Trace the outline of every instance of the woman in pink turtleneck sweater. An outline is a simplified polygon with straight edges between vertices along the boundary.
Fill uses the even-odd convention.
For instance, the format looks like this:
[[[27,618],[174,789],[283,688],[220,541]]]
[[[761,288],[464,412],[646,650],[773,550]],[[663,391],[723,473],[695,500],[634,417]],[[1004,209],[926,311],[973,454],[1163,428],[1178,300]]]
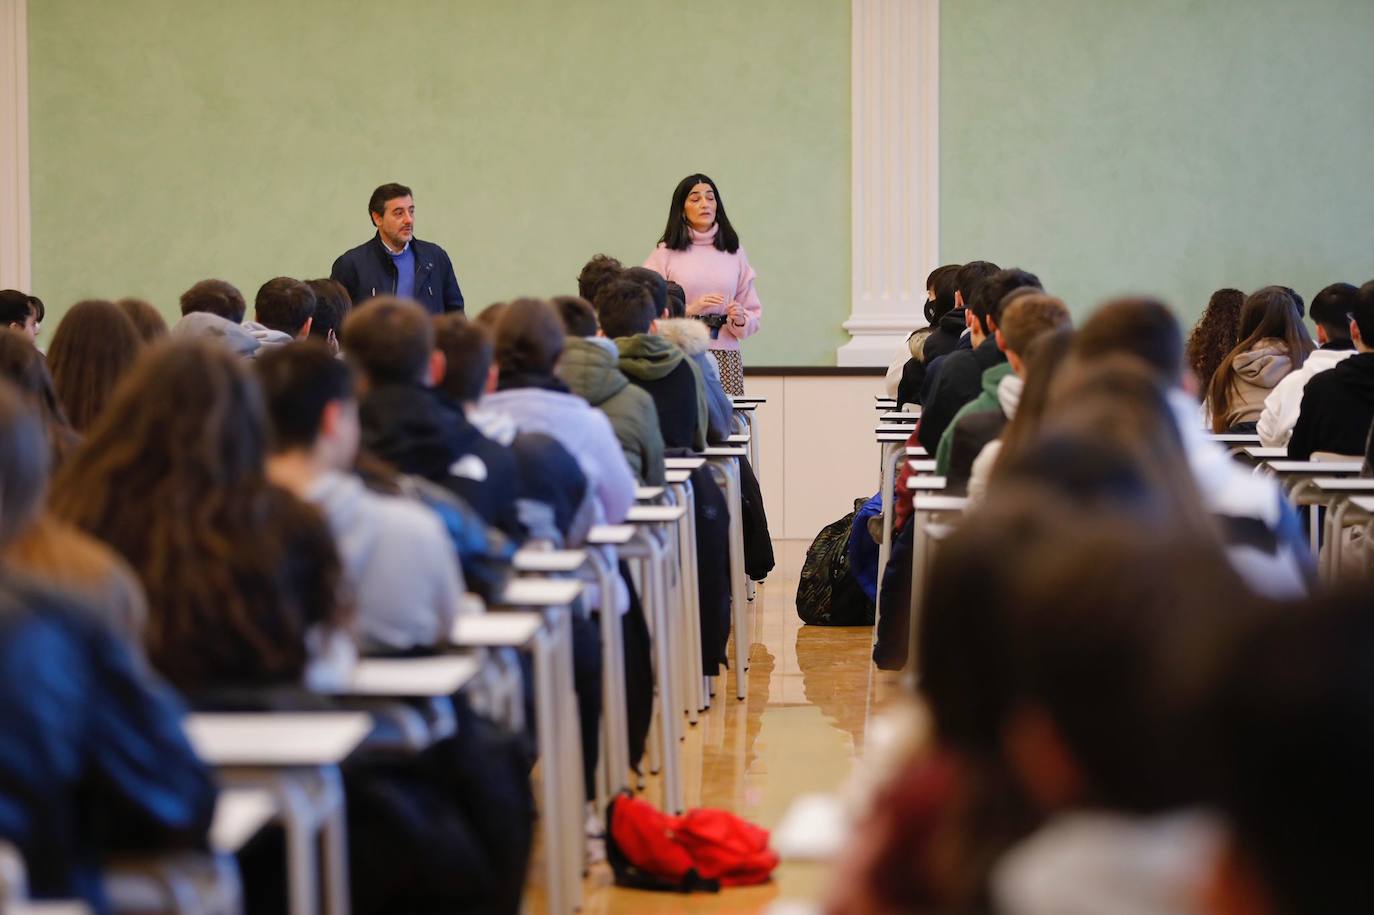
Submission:
[[[754,287],[755,274],[727,216],[714,181],[702,174],[693,174],[682,180],[675,190],[664,235],[644,266],[681,285],[685,291],[687,316],[704,320],[711,328],[710,350],[720,367],[722,385],[729,395],[743,396],[743,380],[739,341],[759,330],[761,306]]]

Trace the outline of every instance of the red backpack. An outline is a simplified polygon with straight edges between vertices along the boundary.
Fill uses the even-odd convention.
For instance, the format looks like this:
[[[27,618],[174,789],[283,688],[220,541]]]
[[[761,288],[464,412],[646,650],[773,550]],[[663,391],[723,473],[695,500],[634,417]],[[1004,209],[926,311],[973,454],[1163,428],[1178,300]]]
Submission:
[[[643,801],[625,793],[613,800],[608,809],[607,855],[619,886],[688,892],[696,890],[718,891],[721,886],[740,886],[766,882],[780,859],[768,848],[769,832],[723,810],[695,809],[680,817],[669,816]]]

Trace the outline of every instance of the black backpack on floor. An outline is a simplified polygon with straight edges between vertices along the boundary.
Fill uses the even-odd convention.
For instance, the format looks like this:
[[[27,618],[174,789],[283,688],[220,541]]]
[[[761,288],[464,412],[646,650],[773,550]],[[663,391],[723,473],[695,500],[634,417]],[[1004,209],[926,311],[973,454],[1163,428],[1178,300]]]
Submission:
[[[831,626],[857,626],[874,625],[875,605],[868,597],[850,571],[848,544],[855,515],[866,499],[855,499],[853,511],[822,529],[809,547],[802,569],[797,591],[796,606],[800,619],[807,624]]]

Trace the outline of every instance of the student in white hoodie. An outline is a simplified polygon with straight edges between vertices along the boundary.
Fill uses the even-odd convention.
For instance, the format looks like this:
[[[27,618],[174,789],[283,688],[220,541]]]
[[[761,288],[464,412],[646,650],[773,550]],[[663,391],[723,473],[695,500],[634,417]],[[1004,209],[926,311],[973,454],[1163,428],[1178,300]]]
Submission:
[[[1266,399],[1257,428],[1262,444],[1269,447],[1282,447],[1287,445],[1299,416],[1303,393],[1308,381],[1317,374],[1333,367],[1356,352],[1349,328],[1351,314],[1359,297],[1357,287],[1347,283],[1335,283],[1323,288],[1312,301],[1309,313],[1316,325],[1316,337],[1319,348],[1310,354],[1302,366],[1282,379]]]
[[[432,646],[443,641],[465,602],[462,573],[441,520],[426,508],[403,498],[384,496],[367,490],[360,479],[350,472],[359,449],[360,429],[352,370],[322,343],[304,342],[269,349],[255,364],[271,421],[272,451],[267,463],[268,479],[320,509],[333,533],[342,562],[345,581],[355,605],[357,632],[364,651],[393,652]]]
[[[1230,458],[1226,450],[1211,440],[1200,424],[1195,399],[1183,386],[1185,377],[1190,376],[1183,359],[1182,329],[1166,305],[1148,298],[1124,298],[1105,304],[1080,327],[1073,344],[1073,356],[1082,360],[1121,352],[1141,358],[1174,386],[1168,391],[1183,449],[1206,508],[1221,524],[1231,562],[1260,597],[1289,598],[1306,594],[1312,577],[1310,556],[1300,522],[1274,479],[1251,473]]]

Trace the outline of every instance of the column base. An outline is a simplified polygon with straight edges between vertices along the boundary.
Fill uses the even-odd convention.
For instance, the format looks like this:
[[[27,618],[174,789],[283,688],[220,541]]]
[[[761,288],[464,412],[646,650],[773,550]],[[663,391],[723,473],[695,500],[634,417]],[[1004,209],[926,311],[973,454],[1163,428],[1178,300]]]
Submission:
[[[852,339],[837,349],[837,367],[888,366],[901,350],[906,339],[914,329],[927,326],[923,316],[894,316],[852,317],[842,325],[851,335]]]

